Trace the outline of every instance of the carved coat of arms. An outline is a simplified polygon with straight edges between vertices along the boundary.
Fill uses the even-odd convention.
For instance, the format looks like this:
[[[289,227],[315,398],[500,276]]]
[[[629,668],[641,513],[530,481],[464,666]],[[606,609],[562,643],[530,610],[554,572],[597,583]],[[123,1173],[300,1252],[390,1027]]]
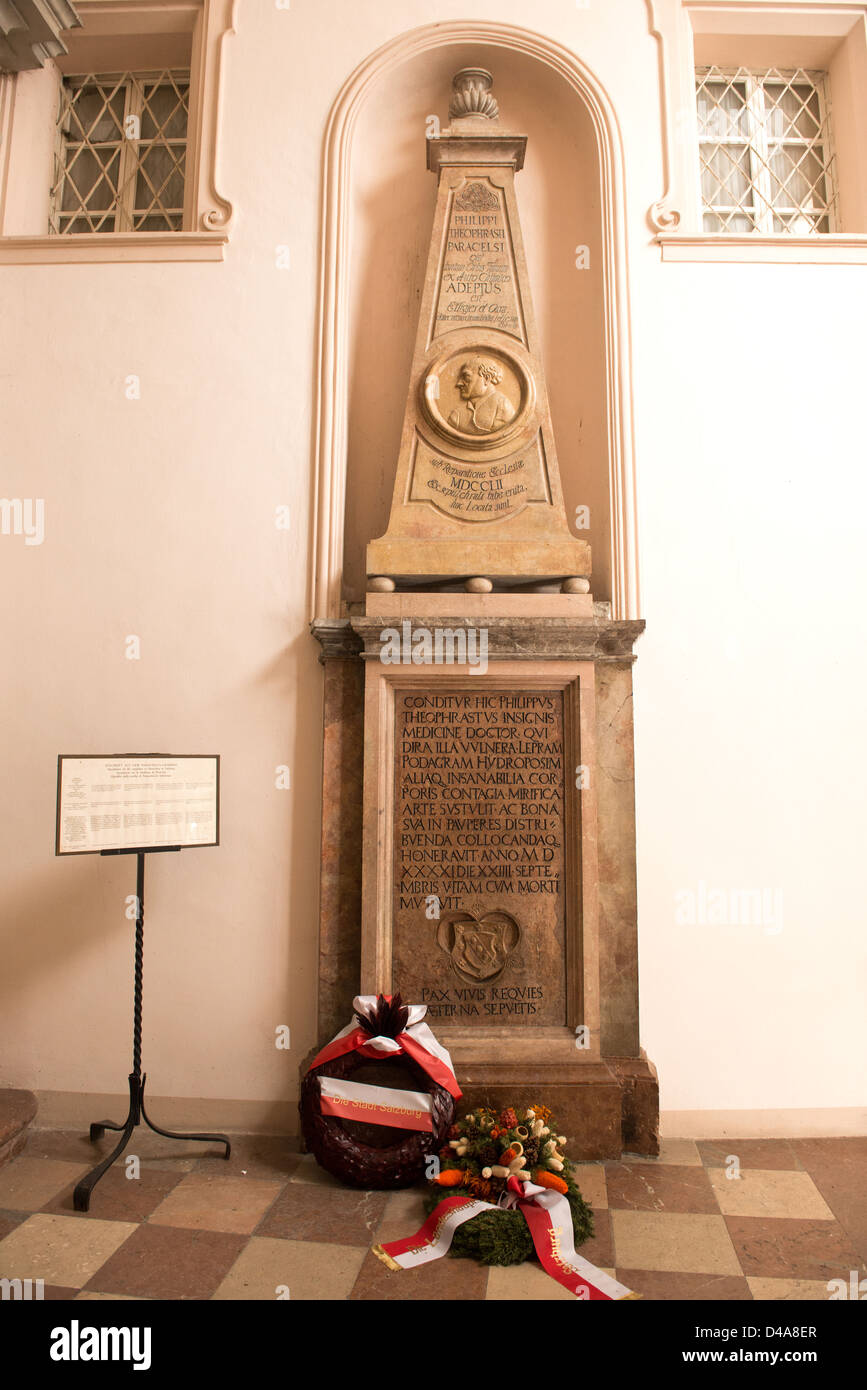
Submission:
[[[520,940],[520,926],[508,912],[496,911],[479,918],[467,912],[451,912],[444,914],[439,923],[436,938],[438,946],[450,957],[452,967],[461,979],[472,982],[491,982],[501,974]]]

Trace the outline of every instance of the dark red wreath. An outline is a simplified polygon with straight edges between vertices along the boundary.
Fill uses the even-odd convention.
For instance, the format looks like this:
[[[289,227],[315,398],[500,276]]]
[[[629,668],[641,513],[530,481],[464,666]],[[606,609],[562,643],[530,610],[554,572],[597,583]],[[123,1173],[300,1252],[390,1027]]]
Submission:
[[[425,1176],[426,1160],[443,1146],[455,1112],[455,1101],[450,1092],[436,1082],[421,1065],[408,1055],[384,1055],[379,1059],[352,1050],[310,1069],[303,1080],[299,1105],[302,1131],[307,1147],[325,1170],[349,1185],[373,1190],[411,1186]],[[350,1079],[368,1085],[426,1092],[431,1098],[432,1131],[404,1130],[321,1113],[320,1078],[324,1076],[338,1080]],[[367,1035],[397,1038],[406,1029],[409,1014],[398,993],[389,1000],[379,994],[376,1006],[370,1013],[355,1012],[358,1023]]]

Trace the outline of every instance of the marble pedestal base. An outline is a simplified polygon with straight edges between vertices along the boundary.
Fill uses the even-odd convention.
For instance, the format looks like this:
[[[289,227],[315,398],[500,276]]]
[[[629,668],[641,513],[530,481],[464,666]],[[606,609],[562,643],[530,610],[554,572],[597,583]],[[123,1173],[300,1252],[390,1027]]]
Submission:
[[[513,1104],[517,1111],[539,1101],[553,1110],[561,1130],[569,1137],[568,1155],[574,1162],[618,1158],[625,1152],[652,1155],[659,1154],[658,1118],[659,1112],[658,1083],[655,1068],[643,1055],[639,1058],[606,1058],[580,1066],[523,1064],[512,1062],[464,1065],[455,1060],[456,1073],[463,1092],[462,1110],[486,1105],[499,1110]]]
[[[658,1086],[655,1070],[639,1046],[632,707],[632,647],[644,624],[608,620],[585,598],[579,603],[552,602],[549,616],[540,610],[541,596],[527,596],[527,613],[520,612],[519,596],[511,596],[508,614],[496,614],[497,595],[480,596],[478,614],[467,611],[473,596],[368,596],[368,609],[381,601],[387,612],[312,624],[326,672],[318,1043],[323,1044],[349,1021],[354,994],[403,989],[412,1002],[432,1002],[412,983],[415,960],[400,943],[394,895],[394,790],[396,698],[401,689],[563,689],[573,744],[589,769],[589,788],[572,801],[568,819],[573,863],[565,865],[565,890],[574,921],[566,921],[567,962],[563,1011],[551,1020],[516,1018],[506,1028],[450,1017],[454,1010],[431,1007],[428,1022],[452,1055],[465,1106],[543,1103],[551,1107],[570,1142],[570,1156],[583,1159],[615,1158],[623,1152],[658,1153]],[[382,661],[383,632],[399,626],[485,626],[489,669],[467,680],[455,670],[390,666]],[[542,943],[538,962],[546,985],[555,964]],[[419,943],[437,930],[418,915]],[[587,1028],[588,1046],[576,1047],[577,1028]],[[414,617],[406,612],[411,597],[422,607]]]

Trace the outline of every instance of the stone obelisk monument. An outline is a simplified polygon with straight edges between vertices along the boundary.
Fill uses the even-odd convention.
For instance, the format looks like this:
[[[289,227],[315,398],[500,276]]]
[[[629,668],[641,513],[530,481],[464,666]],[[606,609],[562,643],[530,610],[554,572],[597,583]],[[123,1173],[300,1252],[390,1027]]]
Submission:
[[[428,167],[438,175],[438,195],[388,532],[367,547],[367,570],[373,590],[386,591],[413,583],[465,579],[470,590],[556,580],[569,592],[587,592],[591,553],[586,542],[569,534],[514,188],[515,173],[523,167],[527,138],[501,128],[490,72],[465,68],[455,79],[447,130],[427,141]]]
[[[438,179],[438,196],[388,528],[367,550],[368,589],[365,615],[313,624],[326,672],[319,1030],[323,1042],[345,1023],[353,994],[383,991],[428,1006],[429,1020],[451,1055],[468,1104],[548,1104],[574,1138],[573,1153],[589,1158],[658,1150],[657,1075],[639,1047],[631,666],[641,621],[611,620],[608,605],[592,600],[590,546],[569,531],[514,188],[528,140],[501,125],[490,72],[473,67],[454,78],[449,127],[427,141],[427,163]]]

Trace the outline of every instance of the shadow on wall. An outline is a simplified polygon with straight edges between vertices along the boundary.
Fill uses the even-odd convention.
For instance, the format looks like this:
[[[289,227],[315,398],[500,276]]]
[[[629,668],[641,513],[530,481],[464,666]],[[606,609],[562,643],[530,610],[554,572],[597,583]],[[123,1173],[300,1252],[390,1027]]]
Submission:
[[[515,180],[567,512],[571,523],[578,507],[590,507],[590,529],[575,532],[593,545],[594,597],[610,599],[609,497],[599,160],[591,118],[577,93],[539,61],[501,48],[460,44],[419,55],[385,75],[362,111],[354,137],[352,163],[350,358],[344,597],[358,602],[365,592],[365,544],[387,528],[436,197],[436,179],[426,168],[424,139],[431,114],[446,126],[452,75],[463,66],[480,65],[492,71],[502,127],[528,133],[527,165]],[[586,268],[577,268],[577,247],[587,247]]]

